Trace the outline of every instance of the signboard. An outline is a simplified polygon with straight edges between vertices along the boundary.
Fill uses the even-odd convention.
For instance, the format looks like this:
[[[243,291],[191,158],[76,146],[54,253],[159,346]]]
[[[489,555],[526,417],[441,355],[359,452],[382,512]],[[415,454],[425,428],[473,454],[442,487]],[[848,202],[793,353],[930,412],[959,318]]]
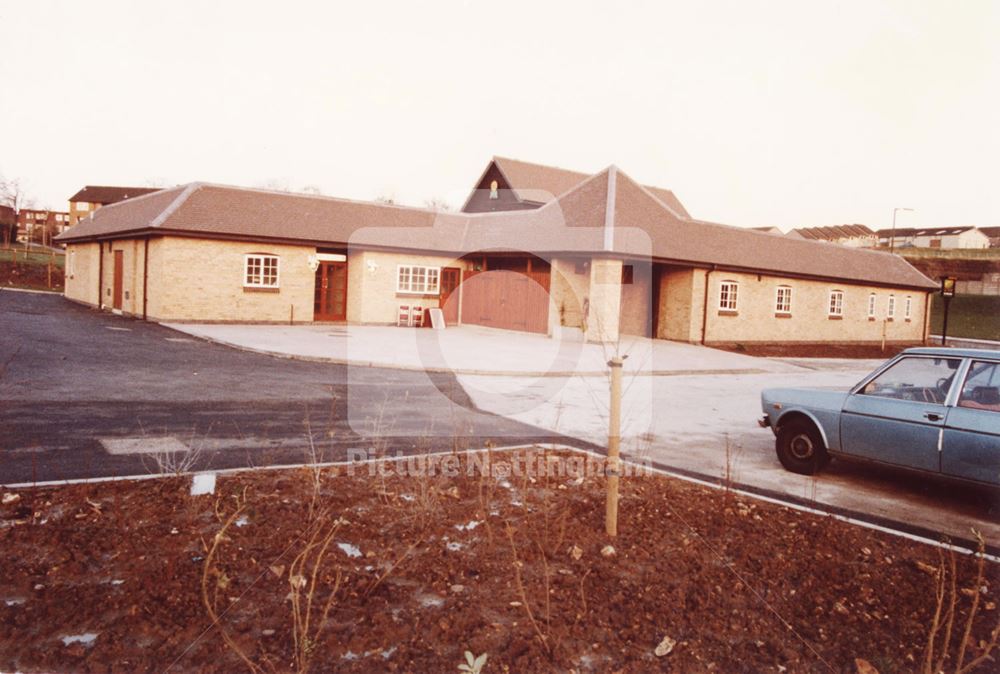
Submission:
[[[956,277],[941,277],[941,295],[945,297],[951,297],[955,295]]]
[[[432,328],[437,330],[444,329],[446,326],[445,320],[442,309],[436,307],[428,309]]]

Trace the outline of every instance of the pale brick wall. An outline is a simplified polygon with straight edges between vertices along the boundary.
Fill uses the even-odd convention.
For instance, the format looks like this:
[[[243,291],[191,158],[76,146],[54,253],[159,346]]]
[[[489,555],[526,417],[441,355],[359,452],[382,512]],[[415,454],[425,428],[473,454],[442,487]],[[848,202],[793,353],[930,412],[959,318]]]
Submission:
[[[95,243],[75,243],[67,245],[64,296],[69,299],[96,307],[98,303],[99,245]]]
[[[656,335],[660,338],[678,341],[695,342],[700,340],[702,302],[704,282],[703,270],[665,270],[660,277],[660,308]]]
[[[622,293],[620,323],[620,330],[622,334],[644,336],[648,335],[647,327],[652,311],[652,282],[650,264],[625,262],[632,265],[633,271],[632,284],[622,284]]]
[[[884,326],[886,340],[890,342],[922,342],[925,317],[925,292],[805,280],[763,275],[713,271],[710,276],[705,343],[761,342],[878,342],[882,339]],[[730,315],[719,310],[719,287],[723,281],[735,281],[739,284],[737,315]],[[780,285],[792,287],[791,317],[776,317],[775,304],[776,288]],[[830,290],[844,291],[843,314],[841,319],[830,319],[828,312]],[[889,295],[895,296],[895,316],[893,321],[885,321]],[[868,318],[868,304],[870,292],[876,295],[876,320]],[[911,299],[911,314],[908,321],[904,315],[907,296]]]
[[[309,257],[316,253],[313,247],[169,237],[160,240],[156,256],[151,250],[148,315],[151,319],[177,321],[288,322],[293,316],[296,323],[313,321],[315,273],[308,265]],[[244,273],[244,255],[254,253],[279,255],[280,287],[277,292],[245,289],[243,285]]]
[[[621,288],[622,260],[614,259],[600,259],[594,258],[591,263],[589,300],[590,308],[585,335],[588,342],[612,342],[618,340],[619,332],[622,293]]]
[[[550,334],[557,335],[559,327],[582,328],[584,303],[589,297],[590,282],[589,265],[583,273],[576,273],[578,259],[552,259],[551,264],[550,295]],[[581,259],[581,263],[590,261]]]
[[[446,256],[436,255],[406,254],[376,251],[351,250],[349,257],[348,301],[348,322],[364,324],[396,324],[399,305],[417,306],[428,308],[439,307],[439,295],[417,295],[397,292],[397,282],[398,266],[402,264],[435,267],[455,267],[466,270],[469,263]]]

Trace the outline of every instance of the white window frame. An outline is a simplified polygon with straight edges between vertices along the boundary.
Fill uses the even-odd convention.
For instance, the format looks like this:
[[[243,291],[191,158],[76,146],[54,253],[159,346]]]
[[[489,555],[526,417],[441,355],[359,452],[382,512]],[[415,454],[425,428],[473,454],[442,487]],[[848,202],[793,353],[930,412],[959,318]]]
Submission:
[[[440,295],[440,267],[420,265],[405,265],[399,264],[397,268],[396,279],[396,290],[397,294],[416,295]],[[416,283],[417,276],[422,276],[422,283]],[[406,278],[404,283],[404,269]],[[417,274],[418,270],[422,274]]]
[[[843,315],[843,309],[845,294],[843,290],[834,289],[829,292],[828,301],[828,315],[842,317]]]
[[[785,315],[791,315],[792,299],[792,286],[783,285],[776,288],[775,303],[775,313]],[[784,303],[782,300],[784,294]]]
[[[280,288],[280,257],[276,255],[263,253],[253,253],[244,255],[243,276],[243,286],[249,288],[262,288],[273,289]],[[264,271],[266,265],[265,261],[274,261],[274,274],[272,279],[265,276]],[[255,275],[256,280],[251,279],[251,262],[256,260],[259,270]]]
[[[739,283],[735,281],[727,281],[720,282],[719,289],[718,309],[721,311],[738,311],[739,289]]]
[[[877,295],[874,293],[870,293],[868,301],[868,318],[875,318],[876,314],[877,304]]]
[[[889,295],[887,305],[887,313],[886,315],[888,319],[894,319],[895,315],[895,295]]]
[[[907,320],[911,320],[912,316],[912,296],[906,296],[904,303],[904,318]]]

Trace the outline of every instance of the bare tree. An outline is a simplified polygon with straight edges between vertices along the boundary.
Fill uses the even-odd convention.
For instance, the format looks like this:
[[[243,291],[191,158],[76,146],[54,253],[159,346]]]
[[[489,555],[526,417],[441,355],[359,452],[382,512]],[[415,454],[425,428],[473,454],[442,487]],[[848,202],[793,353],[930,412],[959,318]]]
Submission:
[[[451,205],[444,199],[439,197],[433,197],[435,198],[427,199],[424,203],[425,207],[431,210],[443,212],[451,211],[452,209]]]
[[[17,233],[17,217],[21,210],[31,204],[26,194],[26,190],[19,179],[7,179],[0,175],[0,204],[14,210],[14,219],[12,223],[1,224],[0,236],[3,240],[5,246],[15,242]]]
[[[375,198],[375,203],[387,205],[395,205],[396,203],[395,196],[391,194],[383,194]]]
[[[323,194],[319,186],[313,185],[307,185],[301,188],[302,193],[311,195],[322,196]]]

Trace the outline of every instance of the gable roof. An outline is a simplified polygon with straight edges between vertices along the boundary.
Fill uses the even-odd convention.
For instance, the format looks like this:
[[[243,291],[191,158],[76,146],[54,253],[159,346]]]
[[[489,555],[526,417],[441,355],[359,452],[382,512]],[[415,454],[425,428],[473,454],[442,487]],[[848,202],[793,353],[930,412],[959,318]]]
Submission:
[[[859,224],[846,225],[827,226],[804,228],[798,228],[793,231],[803,238],[813,240],[822,240],[831,241],[845,238],[866,237],[875,237],[875,232],[866,226]]]
[[[652,193],[613,166],[586,179],[537,209],[480,213],[453,213],[327,197],[198,183],[167,189],[101,208],[55,239],[68,242],[147,234],[166,234],[264,241],[286,241],[319,246],[328,245],[426,251],[458,255],[481,250],[529,251],[539,254],[607,254],[693,266],[932,290],[938,286],[900,257],[889,253],[849,248],[681,217]]]
[[[988,227],[980,227],[979,231],[991,238],[1000,237],[1000,226],[992,226]]]
[[[578,185],[592,175],[560,168],[502,157],[494,156],[491,163],[496,165],[503,175],[519,200],[542,204],[547,203]],[[691,217],[673,192],[667,189],[655,187],[646,187],[668,207],[682,217]]]
[[[124,200],[158,191],[163,188],[151,187],[101,186],[87,185],[69,198],[69,202],[85,202],[105,205],[119,202]]]

